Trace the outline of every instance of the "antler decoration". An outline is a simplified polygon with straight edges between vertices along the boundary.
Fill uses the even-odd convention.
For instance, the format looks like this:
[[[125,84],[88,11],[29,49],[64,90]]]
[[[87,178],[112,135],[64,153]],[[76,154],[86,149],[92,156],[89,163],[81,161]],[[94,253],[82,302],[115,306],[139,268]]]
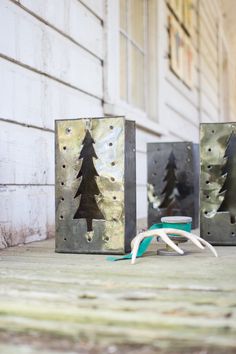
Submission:
[[[217,253],[214,247],[210,245],[207,241],[198,236],[180,229],[164,228],[166,229],[159,229],[151,230],[138,234],[133,240],[131,244],[132,250],[132,257],[131,264],[134,264],[140,244],[141,243],[143,239],[150,237],[160,237],[164,242],[178,253],[180,254],[184,254],[184,251],[177,246],[171,239],[168,235],[169,234],[173,234],[184,237],[188,239],[194,243],[195,245],[201,249],[204,249],[203,245],[209,248],[216,258],[217,257],[218,257]]]

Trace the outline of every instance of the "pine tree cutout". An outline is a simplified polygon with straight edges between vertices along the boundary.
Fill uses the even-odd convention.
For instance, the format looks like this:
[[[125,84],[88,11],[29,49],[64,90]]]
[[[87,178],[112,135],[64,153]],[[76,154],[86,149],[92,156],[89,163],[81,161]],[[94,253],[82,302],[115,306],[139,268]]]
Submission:
[[[175,174],[176,166],[176,162],[175,164],[176,159],[174,155],[173,150],[170,154],[166,168],[167,172],[165,176],[163,181],[167,183],[166,184],[162,192],[161,191],[161,195],[164,195],[164,198],[159,208],[166,208],[175,200],[176,194],[176,187],[177,179]]]
[[[226,174],[225,180],[219,194],[224,193],[224,198],[218,210],[219,212],[224,211],[228,211],[231,217],[235,218],[236,214],[236,158],[236,137],[235,132],[232,132],[229,138],[225,152],[224,158],[227,159],[222,169],[222,176]]]
[[[88,232],[93,231],[92,220],[95,219],[105,219],[102,213],[99,209],[96,201],[95,196],[100,194],[99,188],[98,188],[95,177],[99,176],[97,172],[93,162],[93,158],[97,159],[98,158],[95,152],[93,145],[95,143],[88,129],[82,143],[83,147],[80,153],[79,159],[83,159],[81,168],[76,178],[82,178],[81,182],[77,191],[74,198],[76,198],[81,195],[80,203],[78,208],[74,216],[74,219],[86,219]]]

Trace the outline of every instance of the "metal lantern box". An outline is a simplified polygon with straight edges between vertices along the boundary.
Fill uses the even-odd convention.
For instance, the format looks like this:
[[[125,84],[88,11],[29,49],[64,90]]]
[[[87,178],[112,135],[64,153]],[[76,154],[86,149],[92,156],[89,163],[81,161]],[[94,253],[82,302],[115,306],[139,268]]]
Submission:
[[[56,252],[86,253],[123,254],[130,251],[130,243],[136,232],[136,181],[135,122],[124,120],[124,116],[115,118],[97,118],[66,120],[57,120],[55,124],[56,140]]]
[[[200,129],[200,144],[201,172],[200,185],[201,189],[200,198],[201,236],[214,245],[236,245],[236,123],[203,123]]]
[[[170,143],[147,143],[148,172],[148,188],[147,192],[148,198],[148,222],[149,228],[152,224],[160,222],[162,216],[172,216],[176,215],[189,216],[193,218],[192,228],[198,228],[199,196],[199,146],[190,142],[174,142]]]

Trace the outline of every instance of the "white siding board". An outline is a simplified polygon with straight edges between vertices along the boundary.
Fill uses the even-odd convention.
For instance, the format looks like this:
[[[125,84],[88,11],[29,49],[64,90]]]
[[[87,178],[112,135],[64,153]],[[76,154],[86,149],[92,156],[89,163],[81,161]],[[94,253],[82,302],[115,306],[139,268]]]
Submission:
[[[147,190],[146,186],[137,186],[137,219],[146,218],[147,214]]]
[[[147,180],[147,155],[143,153],[138,152],[136,156],[136,184],[139,186],[146,186]]]
[[[4,29],[0,34],[0,42],[1,54],[5,55],[31,67],[39,71],[42,71],[55,78],[66,82],[76,87],[97,97],[102,98],[103,94],[102,73],[102,66],[101,61],[96,58],[49,27],[39,21],[35,22],[35,20],[32,16],[16,5],[6,0],[0,1],[0,22]],[[6,42],[12,42],[10,46]],[[9,32],[8,36],[4,35]]]
[[[50,132],[46,132],[37,129],[24,127],[6,122],[0,121],[0,184],[54,184],[54,134]]]
[[[21,243],[26,243],[34,241],[42,240],[53,235],[54,231],[54,187],[50,186],[0,186],[0,191],[1,195],[0,202],[0,208],[1,212],[0,219],[0,248],[11,246]]]
[[[136,151],[139,152],[146,154],[147,148],[147,143],[152,142],[157,142],[162,140],[157,136],[146,132],[138,128],[136,130]]]
[[[219,114],[218,107],[213,105],[209,99],[208,99],[206,95],[202,94],[202,100],[201,98],[202,104],[202,109],[205,110],[211,119],[216,120],[218,120],[219,116]]]
[[[204,33],[206,38],[208,38],[216,47],[217,45],[217,38],[216,34],[217,32],[217,22],[213,19],[205,12],[204,7],[203,8],[201,12],[200,22],[200,26],[202,33]]]
[[[178,112],[174,110],[170,107],[169,106],[166,110],[165,118],[164,116],[163,119],[162,124],[169,130],[170,134],[175,135],[176,135],[184,140],[193,141],[197,141],[198,137],[198,125],[194,125],[190,122],[184,119],[179,112]]]
[[[201,75],[205,76],[207,81],[210,83],[214,91],[216,92],[218,91],[219,79],[218,77],[215,77],[211,70],[209,65],[208,64],[205,60],[206,59],[202,58],[201,63],[201,67],[200,69]]]
[[[216,31],[217,27],[217,19],[216,14],[214,10],[212,10],[211,4],[211,0],[210,1],[204,0],[200,0],[200,20],[204,15],[207,23],[208,22],[212,29],[213,33]]]
[[[103,113],[101,101],[79,91],[64,85],[32,71],[0,58],[0,78],[1,84],[4,89],[1,93],[0,118],[2,118],[43,128],[54,129],[54,119],[66,117],[66,118],[77,117],[102,116]]]
[[[170,83],[166,82],[166,89],[168,93],[166,97],[166,104],[179,112],[182,116],[195,123],[198,123],[198,110],[195,104],[186,99],[184,95],[179,91],[174,88]]]
[[[179,80],[175,74],[168,68],[167,69],[168,71],[166,77],[166,81],[167,81],[166,85],[170,85],[184,97],[187,101],[193,105],[197,105],[198,99],[198,95],[196,90],[197,82],[196,85],[191,91],[183,82]],[[197,76],[197,70],[194,71],[195,79]],[[168,97],[168,94],[165,95]]]
[[[202,79],[201,94],[202,94],[206,95],[211,102],[215,107],[218,107],[219,102],[218,89],[218,85],[214,85],[206,76],[202,75]]]
[[[80,2],[82,3],[89,8],[92,12],[93,13],[97,15],[100,19],[104,19],[105,5],[105,4],[104,0],[81,0]]]
[[[71,38],[79,44],[103,60],[103,31],[102,22],[86,7],[82,3],[77,0],[38,0],[34,1],[28,0],[20,0],[20,2],[25,8],[41,18],[49,24],[53,26],[60,31]],[[55,16],[55,10],[56,8],[57,16]]]

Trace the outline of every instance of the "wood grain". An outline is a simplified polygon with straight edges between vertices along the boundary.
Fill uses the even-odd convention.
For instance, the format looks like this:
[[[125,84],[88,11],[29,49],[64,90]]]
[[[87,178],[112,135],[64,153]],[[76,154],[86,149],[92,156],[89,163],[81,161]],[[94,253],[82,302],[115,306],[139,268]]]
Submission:
[[[121,346],[128,346],[126,352],[134,353],[137,346],[146,353],[155,353],[159,347],[160,353],[196,353],[201,353],[233,353],[236,348],[236,281],[235,257],[236,247],[218,247],[219,258],[213,258],[206,249],[202,253],[188,243],[182,247],[188,251],[185,256],[164,257],[155,255],[157,244],[153,245],[150,252],[133,266],[127,261],[113,263],[106,261],[106,256],[86,255],[54,254],[54,240],[45,241],[8,249],[0,252],[0,282],[0,335],[2,348],[14,348],[14,338],[18,338],[19,348],[27,346],[29,353],[34,353],[36,349],[41,348],[41,352],[50,352],[58,344],[62,342],[60,350],[73,350],[76,346],[85,345],[84,353],[89,353],[88,348],[100,348],[102,353],[109,353],[108,348],[115,346],[114,353],[119,353]],[[95,349],[90,353],[96,353]]]

